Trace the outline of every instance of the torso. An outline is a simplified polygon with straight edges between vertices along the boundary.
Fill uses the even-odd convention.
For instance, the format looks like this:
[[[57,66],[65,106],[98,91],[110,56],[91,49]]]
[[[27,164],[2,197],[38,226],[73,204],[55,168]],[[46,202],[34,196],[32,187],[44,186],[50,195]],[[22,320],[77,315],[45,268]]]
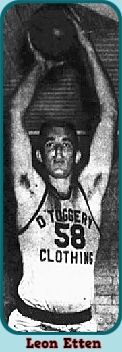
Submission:
[[[19,237],[20,249],[22,254],[23,266],[23,276],[18,288],[18,292],[21,298],[28,304],[32,306],[47,310],[61,312],[71,312],[83,310],[90,306],[94,297],[94,264],[99,242],[99,233],[91,216],[83,196],[80,190],[78,190],[77,200],[74,204],[72,194],[69,199],[60,201],[61,205],[61,210],[55,210],[48,200],[48,193],[46,196],[44,202],[31,223],[26,227],[24,232],[20,233]],[[89,205],[98,224],[100,220],[100,211],[99,207],[92,199]],[[30,214],[32,218],[39,204],[35,207],[35,198],[34,201],[30,200],[33,210]],[[23,213],[23,218],[26,217],[25,208],[19,214],[19,223]],[[26,207],[29,205],[27,201]],[[28,207],[26,211],[28,214]]]

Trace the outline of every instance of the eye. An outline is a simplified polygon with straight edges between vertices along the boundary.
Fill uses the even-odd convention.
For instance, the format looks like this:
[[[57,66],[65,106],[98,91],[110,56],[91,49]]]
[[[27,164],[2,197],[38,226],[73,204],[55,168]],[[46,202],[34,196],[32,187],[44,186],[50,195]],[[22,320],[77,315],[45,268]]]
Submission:
[[[63,147],[67,147],[68,145],[67,141],[66,143],[65,141],[63,144]]]
[[[45,144],[45,148],[50,149],[52,149],[54,147],[54,143],[51,141],[50,141]]]
[[[63,142],[63,147],[68,149],[72,149],[72,145],[71,142],[67,141],[65,142]]]

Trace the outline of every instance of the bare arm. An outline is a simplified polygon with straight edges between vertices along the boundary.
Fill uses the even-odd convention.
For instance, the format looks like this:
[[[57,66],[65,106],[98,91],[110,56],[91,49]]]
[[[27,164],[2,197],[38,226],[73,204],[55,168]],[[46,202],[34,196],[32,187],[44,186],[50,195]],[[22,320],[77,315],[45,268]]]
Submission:
[[[115,125],[117,117],[117,110],[116,103],[109,81],[105,75],[100,64],[95,51],[89,42],[85,41],[86,45],[86,49],[88,53],[89,60],[92,66],[94,75],[94,80],[97,94],[99,99],[101,111],[100,120],[91,144],[90,151],[90,159],[88,165],[83,172],[81,178],[84,183],[87,176],[89,190],[92,194],[98,190],[100,196],[103,196],[107,186],[108,181],[111,168],[113,152],[113,144]]]
[[[79,180],[83,185],[87,195],[91,196],[97,192],[102,200],[108,181],[110,172],[113,153],[113,139],[116,121],[117,119],[117,106],[116,102],[109,80],[103,70],[100,61],[96,52],[93,46],[89,40],[85,37],[84,33],[81,29],[79,22],[79,18],[75,15],[73,10],[74,22],[76,26],[80,42],[87,52],[89,63],[92,69],[94,82],[95,84],[97,94],[99,99],[101,112],[100,121],[98,125],[91,144],[90,151],[90,159],[88,164],[85,168],[80,176]]]
[[[25,112],[29,105],[33,96],[38,77],[39,77],[39,70],[40,70],[39,66],[35,66],[33,70],[29,74],[27,78],[21,83],[17,91],[12,100],[11,107],[11,150],[12,166],[12,170],[14,181],[15,190],[20,184],[23,176],[27,178],[31,185],[32,179],[32,165],[31,148],[30,141],[28,135],[23,126],[22,121],[24,117]]]
[[[25,200],[25,190],[27,197],[27,192],[31,194],[38,193],[37,184],[38,183],[40,188],[39,193],[43,193],[44,188],[43,182],[40,176],[38,176],[32,165],[32,149],[29,138],[28,134],[23,126],[24,116],[27,109],[32,100],[37,83],[40,79],[40,81],[55,64],[49,60],[47,61],[40,55],[36,56],[36,64],[27,77],[23,80],[15,94],[12,100],[11,107],[11,160],[12,170],[14,182],[14,187],[16,195],[17,200],[19,200],[23,197]],[[42,187],[40,186],[42,182]]]
[[[39,60],[36,60],[36,64],[35,66],[24,80],[20,84],[17,90],[12,99],[11,106],[11,166],[13,177],[14,185],[14,189],[16,196],[17,201],[20,203],[26,202],[36,194],[36,199],[42,195],[45,187],[44,183],[39,175],[37,174],[32,165],[32,149],[29,137],[27,132],[23,126],[23,124],[25,113],[33,97],[36,86],[38,81],[42,79],[46,74],[47,70],[51,69],[53,64],[49,61],[46,62],[40,55]]]

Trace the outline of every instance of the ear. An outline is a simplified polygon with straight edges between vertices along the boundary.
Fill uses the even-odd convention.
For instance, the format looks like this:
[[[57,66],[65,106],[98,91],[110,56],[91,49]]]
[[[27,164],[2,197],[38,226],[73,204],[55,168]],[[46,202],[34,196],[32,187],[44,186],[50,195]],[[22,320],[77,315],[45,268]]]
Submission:
[[[36,150],[36,157],[39,162],[42,163],[42,158],[40,150]]]
[[[81,152],[79,151],[77,151],[76,156],[76,160],[75,158],[76,164],[78,164],[81,158]]]

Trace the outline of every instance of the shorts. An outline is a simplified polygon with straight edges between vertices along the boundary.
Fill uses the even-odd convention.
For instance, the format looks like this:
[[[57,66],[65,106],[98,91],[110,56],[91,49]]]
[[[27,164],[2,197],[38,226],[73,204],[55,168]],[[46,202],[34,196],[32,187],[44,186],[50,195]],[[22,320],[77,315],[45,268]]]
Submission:
[[[9,317],[8,326],[12,329],[16,331],[23,332],[97,332],[97,324],[95,318],[92,317],[90,321],[85,321],[87,322],[82,323],[67,325],[58,325],[50,323],[44,323],[40,321],[36,321],[30,318],[24,316],[17,310],[19,309],[15,309],[10,315]]]

